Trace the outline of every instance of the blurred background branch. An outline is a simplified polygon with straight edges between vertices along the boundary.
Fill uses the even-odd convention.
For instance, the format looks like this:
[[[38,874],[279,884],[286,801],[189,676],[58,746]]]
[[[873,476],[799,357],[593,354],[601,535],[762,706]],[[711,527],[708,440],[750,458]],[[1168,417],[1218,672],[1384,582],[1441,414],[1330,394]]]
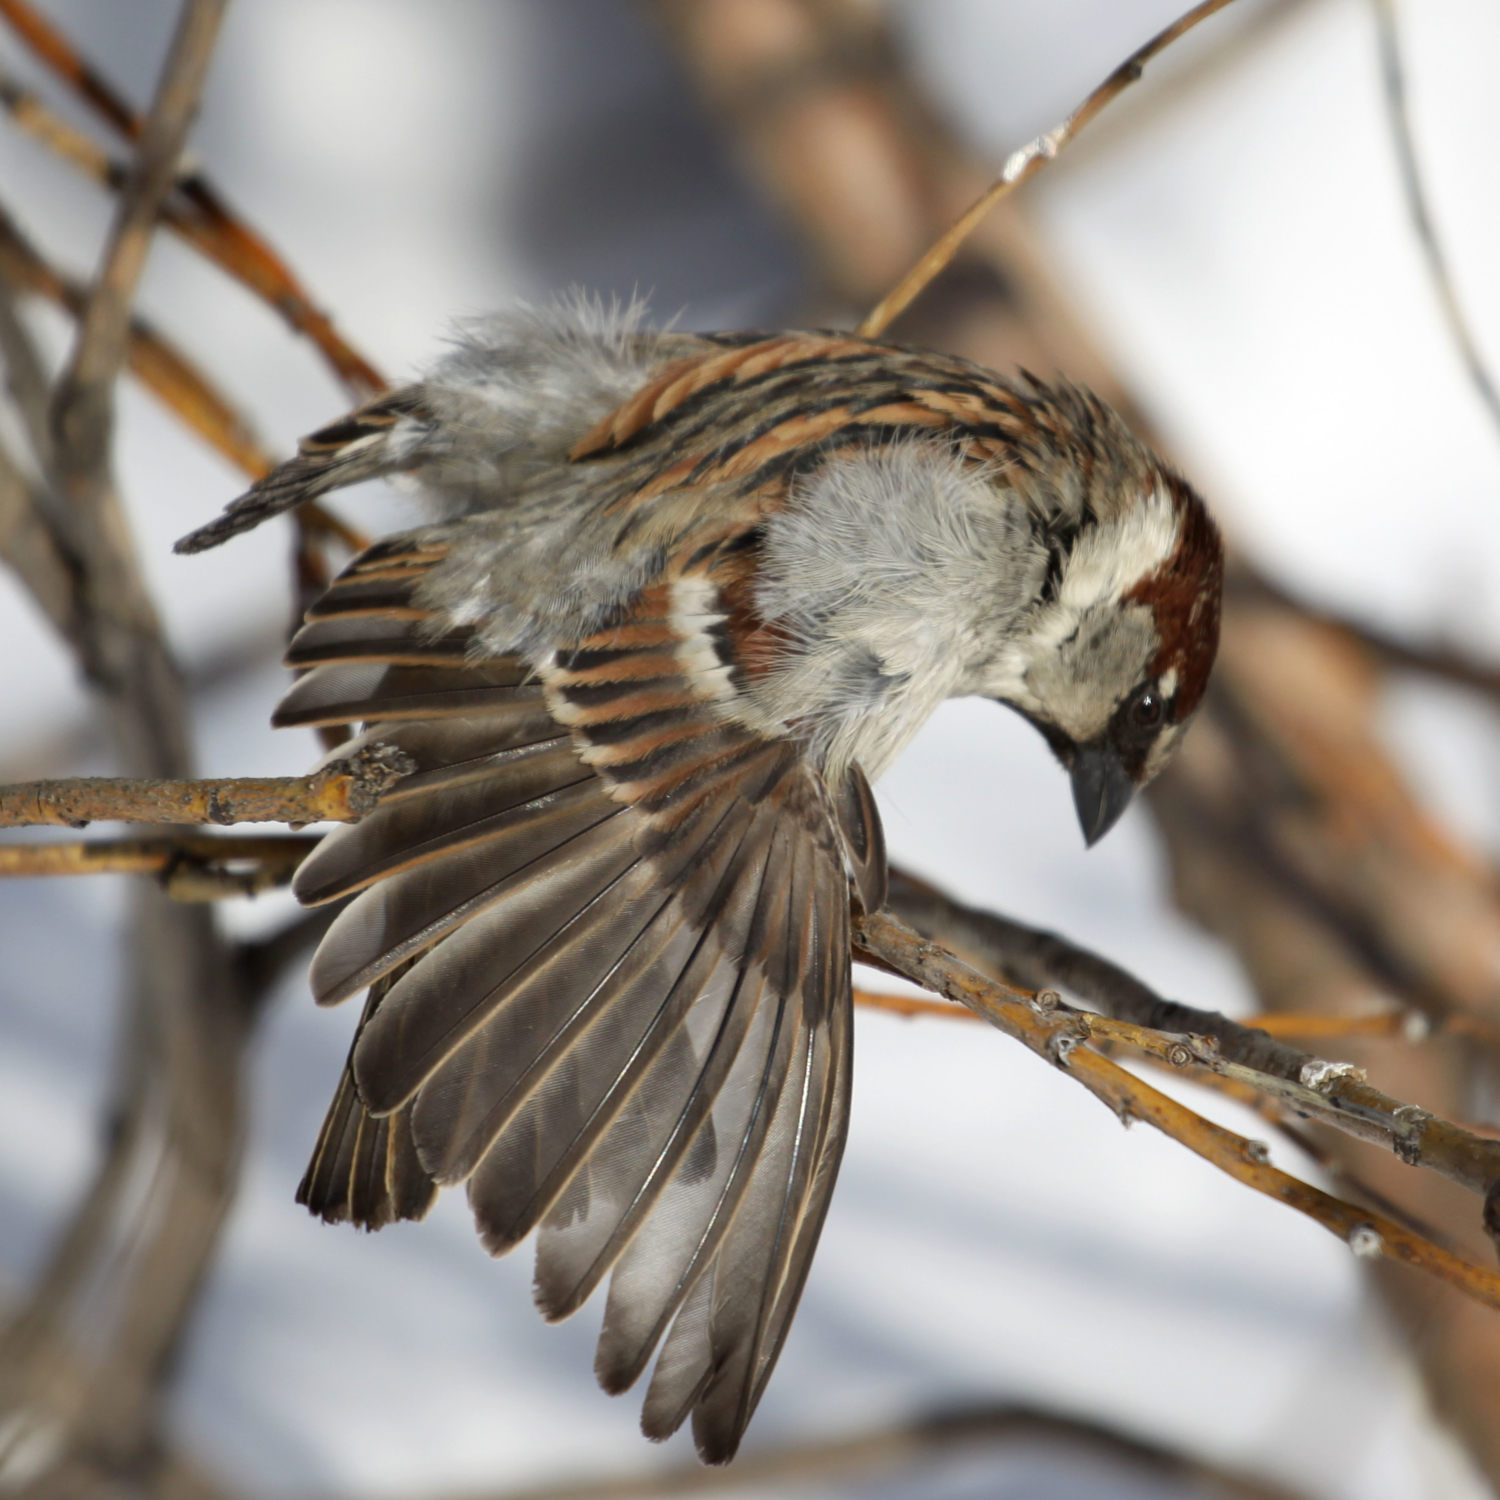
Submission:
[[[1015,1405],[943,1412],[855,1437],[742,1454],[732,1466],[711,1470],[700,1465],[650,1476],[472,1494],[463,1500],[643,1500],[656,1496],[728,1493],[757,1486],[824,1485],[852,1479],[889,1477],[936,1457],[978,1448],[1030,1445],[1059,1446],[1072,1455],[1101,1458],[1112,1471],[1151,1484],[1180,1485],[1207,1500],[1297,1500],[1297,1493],[1253,1475],[1184,1455],[1094,1421]]]
[[[210,908],[176,903],[150,883],[134,889],[127,1006],[112,1089],[112,1127],[104,1160],[31,1294],[0,1335],[0,1468],[12,1488],[79,1495],[110,1488],[122,1474],[165,1475],[160,1424],[164,1382],[231,1201],[240,1143],[238,1072],[245,1030],[241,990]],[[70,359],[49,394],[45,434],[36,384],[40,361],[27,355],[7,365],[22,386],[41,484],[28,490],[33,536],[50,535],[55,551],[33,585],[50,618],[63,629],[100,701],[122,766],[135,776],[185,777],[193,772],[183,688],[140,568],[113,478],[114,383],[130,347],[130,309],[163,197],[170,189],[203,86],[223,11],[221,0],[186,0],[92,286],[78,310],[79,330]],[[59,608],[53,582],[60,565],[71,584],[70,608]]]
[[[1500,434],[1500,396],[1458,296],[1446,254],[1433,217],[1413,135],[1408,100],[1407,80],[1396,0],[1371,0],[1378,35],[1383,93],[1402,189],[1415,233],[1421,248],[1444,323],[1471,383],[1496,431]]]

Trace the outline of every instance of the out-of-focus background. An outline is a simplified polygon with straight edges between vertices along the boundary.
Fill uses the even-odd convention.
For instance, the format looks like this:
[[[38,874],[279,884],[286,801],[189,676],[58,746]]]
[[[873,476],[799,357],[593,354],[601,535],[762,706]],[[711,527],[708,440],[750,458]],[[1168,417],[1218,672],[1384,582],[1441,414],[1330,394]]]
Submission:
[[[1007,1399],[1080,1415],[1334,1500],[1445,1500],[1489,1493],[1435,1414],[1349,1250],[1310,1222],[1244,1190],[1144,1126],[1129,1132],[1070,1081],[984,1028],[860,1014],[850,1150],[802,1308],[746,1451]],[[1247,555],[1304,596],[1405,634],[1500,654],[1500,445],[1448,341],[1399,195],[1369,7],[1358,0],[1304,0],[1254,28],[1247,0],[1166,57],[1132,96],[1026,191],[1025,212],[1047,264]],[[710,109],[648,8],[615,0],[240,0],[227,19],[192,148],[235,204],[276,242],[351,338],[396,379],[434,357],[453,318],[578,285],[631,296],[691,328],[768,327],[859,315],[818,284],[790,216],[755,185],[723,115]],[[367,1236],[318,1224],[291,1201],[355,1018],[313,1011],[301,973],[287,974],[254,1043],[244,1182],[175,1378],[175,1438],[202,1465],[249,1495],[385,1496],[491,1490],[682,1464],[685,1439],[652,1450],[636,1432],[637,1400],[605,1398],[590,1375],[597,1311],[548,1329],[530,1307],[528,1256],[487,1260],[454,1193],[426,1221]],[[1024,723],[983,702],[945,707],[877,790],[894,858],[969,900],[1069,934],[1192,1004],[1245,1014],[1254,1004],[1232,956],[1171,907],[1157,834],[1141,809],[1085,855],[1064,778]],[[21,1296],[96,1160],[115,1012],[122,884],[105,878],[0,885],[0,1295]],[[239,492],[241,479],[130,383],[121,396],[120,475],[144,561],[181,657],[207,674],[194,699],[205,775],[300,774],[320,753],[311,733],[269,730],[290,593],[282,522],[200,557],[173,557],[170,543]],[[1057,122],[1113,65],[1179,11],[1179,0],[891,0],[885,8],[907,65],[947,126],[989,164]],[[1460,294],[1482,343],[1500,361],[1499,11],[1490,0],[1424,0],[1402,6],[1417,142]],[[348,404],[322,366],[262,306],[164,235],[152,251],[141,307],[217,375],[279,453]],[[109,770],[71,659],[17,588],[0,579],[0,780]],[[1417,678],[1393,681],[1381,712],[1391,750],[1438,813],[1488,856],[1500,852],[1497,718],[1479,701]],[[941,1497],[1181,1494],[1048,1447],[966,1454],[840,1492]],[[106,199],[0,120],[4,198],[57,261],[86,274],[109,216]],[[50,0],[45,9],[142,105],[148,100],[176,12],[171,0]],[[372,488],[341,499],[355,525],[377,532],[413,514],[398,494]],[[286,922],[291,898],[273,894],[222,909],[243,934]],[[1216,27],[1247,27],[1239,52],[1200,65]],[[1216,1099],[1194,1104],[1254,1136],[1265,1129]],[[37,315],[48,348],[66,348],[66,324]],[[0,36],[9,69],[40,81],[32,63]]]

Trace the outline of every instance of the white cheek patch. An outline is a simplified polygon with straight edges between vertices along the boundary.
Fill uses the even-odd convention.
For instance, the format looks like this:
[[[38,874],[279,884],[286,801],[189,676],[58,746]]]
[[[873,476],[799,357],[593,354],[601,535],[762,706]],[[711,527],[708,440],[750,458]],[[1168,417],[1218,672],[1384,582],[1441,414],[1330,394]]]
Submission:
[[[1169,496],[1157,489],[1120,524],[1097,527],[1082,537],[1069,556],[1055,602],[1038,617],[1025,648],[1027,658],[1058,651],[1078,630],[1090,610],[1113,607],[1130,589],[1159,570],[1176,550],[1180,525]]]
[[[1180,522],[1169,493],[1157,488],[1116,524],[1097,526],[1082,536],[1069,556],[1055,599],[1038,613],[1025,637],[991,661],[975,685],[977,690],[1049,719],[1076,737],[1088,738],[1103,724],[1150,655],[1144,636],[1137,643],[1132,619],[1149,614],[1145,604],[1121,606],[1122,598],[1169,562],[1179,543]],[[1078,651],[1100,637],[1101,629],[1118,636],[1118,648],[1138,644],[1145,653],[1113,651],[1101,658],[1096,650]],[[1170,698],[1178,686],[1174,672],[1171,683],[1163,682],[1163,693]],[[1099,675],[1111,663],[1115,670]]]
[[[1083,536],[1071,554],[1057,596],[1063,610],[1079,614],[1100,603],[1115,603],[1131,588],[1160,569],[1171,558],[1178,545],[1180,525],[1170,496],[1158,488],[1115,525],[1097,527]]]

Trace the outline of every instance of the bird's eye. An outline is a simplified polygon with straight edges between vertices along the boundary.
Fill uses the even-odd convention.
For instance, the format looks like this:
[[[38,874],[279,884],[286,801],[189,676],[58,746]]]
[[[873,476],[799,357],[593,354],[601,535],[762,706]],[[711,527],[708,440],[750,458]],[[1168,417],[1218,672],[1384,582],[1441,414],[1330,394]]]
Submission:
[[[1148,685],[1139,691],[1130,705],[1129,716],[1132,725],[1142,729],[1152,729],[1159,725],[1163,717],[1164,703],[1161,694],[1154,685]]]

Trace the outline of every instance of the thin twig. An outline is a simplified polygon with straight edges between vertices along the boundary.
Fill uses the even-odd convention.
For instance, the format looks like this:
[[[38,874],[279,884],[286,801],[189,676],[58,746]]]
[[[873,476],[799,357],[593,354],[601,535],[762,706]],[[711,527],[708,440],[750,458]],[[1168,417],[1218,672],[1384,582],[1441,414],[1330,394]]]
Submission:
[[[1112,112],[1110,131],[1075,141],[1057,170],[1065,175],[1087,169],[1131,142],[1174,121],[1183,131],[1193,127],[1181,118],[1188,107],[1214,101],[1230,75],[1248,73],[1259,55],[1279,41],[1291,22],[1297,21],[1312,8],[1313,0],[1267,0],[1245,9],[1235,26],[1217,29],[1171,71],[1155,80],[1150,90],[1127,93]]]
[[[1331,1040],[1380,1038],[1415,1044],[1445,1033],[1479,1036],[1490,1042],[1500,1040],[1500,1033],[1461,1015],[1434,1021],[1420,1011],[1395,1006],[1358,1014],[1263,1012],[1236,1023],[1250,1030],[1259,1030],[1276,1039]],[[856,988],[852,994],[856,1005],[909,1018],[927,1016],[975,1023],[981,1018],[959,1006],[949,1003]]]
[[[1500,1048],[1500,1025],[1467,1014],[1455,1013],[1435,1018],[1420,1010],[1394,1005],[1356,1014],[1289,1012],[1264,1012],[1248,1018],[1245,1023],[1274,1036],[1302,1040],[1386,1039],[1413,1044],[1441,1036],[1462,1036]]]
[[[952,260],[965,240],[994,207],[1046,166],[1094,117],[1142,76],[1145,67],[1152,59],[1201,22],[1226,7],[1233,0],[1204,0],[1129,56],[1061,124],[1011,154],[996,182],[949,228],[863,320],[857,331],[862,337],[877,338]]]
[[[1447,256],[1433,220],[1412,133],[1408,104],[1406,78],[1395,0],[1372,0],[1378,37],[1384,100],[1408,214],[1418,239],[1446,327],[1473,386],[1493,424],[1500,432],[1500,393],[1486,365],[1456,292]]]
[[[1383,1256],[1431,1274],[1487,1306],[1500,1310],[1500,1275],[1470,1263],[1386,1217],[1341,1200],[1268,1165],[1264,1146],[1210,1122],[1137,1078],[1089,1046],[1089,1019],[1059,1006],[1038,1004],[1038,997],[991,981],[885,912],[858,920],[856,944],[918,984],[974,1009],[1001,1030],[1076,1079],[1125,1122],[1138,1119],[1151,1124],[1241,1182],[1309,1216],[1365,1257]]]
[[[318,349],[333,372],[356,399],[364,400],[386,388],[382,374],[339,333],[329,316],[318,307],[274,247],[227,204],[215,186],[198,170],[180,177],[161,208],[165,222],[214,263],[243,284]],[[64,35],[25,0],[0,0],[0,16],[47,66],[128,141],[140,140],[143,120],[99,72],[85,61]],[[19,109],[0,96],[25,129],[108,188],[118,187],[120,171],[104,151],[52,115],[39,101],[21,91]]]
[[[1389,1149],[1409,1165],[1426,1166],[1483,1197],[1500,1179],[1500,1142],[1391,1097],[1367,1084],[1359,1069],[1308,1057],[1302,1082],[1279,1078],[1222,1058],[1212,1038],[1170,1034],[1083,1012],[1073,1012],[1089,1035],[1114,1040],[1177,1068],[1194,1066],[1258,1091],[1293,1113]]]
[[[161,206],[162,222],[281,312],[296,329],[311,336],[355,398],[362,399],[384,387],[381,375],[337,334],[329,319],[313,305],[269,246],[235,218],[199,173],[180,180]],[[130,365],[180,417],[255,479],[273,467],[248,425],[184,356],[133,318],[130,339]],[[126,168],[89,137],[62,120],[33,93],[0,72],[0,103],[22,129],[108,190],[118,191],[125,182]],[[28,41],[119,129],[135,140],[141,124],[109,86],[71,51],[65,39],[25,5],[10,5],[8,17]],[[331,574],[321,544],[332,535],[358,551],[363,540],[313,501],[297,511],[298,545],[293,559],[300,614],[309,594],[320,592]],[[40,257],[13,231],[23,278],[77,315],[86,301],[85,294],[42,263]],[[348,736],[326,729],[319,732],[330,746]]]
[[[98,184],[116,192],[123,184],[128,169],[123,160],[114,157],[90,135],[78,129],[55,112],[34,92],[0,67],[0,108],[4,108],[18,128],[56,155],[68,162]]]
[[[1262,1097],[1257,1095],[1263,1116],[1342,1191],[1364,1201],[1383,1214],[1401,1223],[1414,1233],[1456,1254],[1462,1254],[1463,1247],[1458,1239],[1433,1222],[1415,1213],[1376,1188],[1345,1162],[1336,1157],[1319,1138]]]
[[[1219,1092],[1261,1115],[1329,1176],[1382,1213],[1424,1237],[1456,1253],[1460,1249],[1456,1240],[1438,1227],[1422,1219],[1374,1188],[1332,1155],[1298,1123],[1290,1106],[1250,1083],[1169,1055],[1171,1039],[1167,1048],[1153,1047],[1141,1054],[1150,1063],[1198,1085]],[[856,989],[853,994],[855,1005],[911,1019],[926,1017],[982,1024],[983,1016],[958,1004]],[[1275,1014],[1255,1018],[1257,1024],[1288,1022],[1337,1022],[1356,1019],[1331,1016],[1290,1016]],[[1090,1023],[1092,1037],[1106,1056],[1112,1055],[1109,1036]],[[1403,1040],[1416,1039],[1403,1033],[1359,1031],[1354,1035],[1400,1035]],[[1326,1033],[1335,1037],[1351,1034],[1334,1026]],[[1304,1034],[1296,1025],[1283,1028],[1288,1035]],[[1398,1020],[1403,1013],[1391,1012]]]
[[[178,901],[206,902],[257,894],[288,883],[296,869],[318,843],[317,836],[287,836],[262,838],[186,837],[33,844],[0,843],[0,876],[70,876],[104,874],[149,875],[157,878],[169,896]]]
[[[249,420],[187,355],[137,314],[130,321],[127,363],[130,373],[187,426],[253,481],[270,471],[276,462],[258,438]],[[37,422],[38,392],[31,371],[41,374],[24,345],[12,350],[4,289],[11,287],[41,296],[76,318],[88,302],[87,288],[50,266],[0,206],[0,353],[4,353],[12,387],[24,380],[23,389],[15,393],[42,468],[47,466],[51,438],[44,421]],[[317,539],[335,538],[353,554],[366,549],[370,539],[317,502],[307,502],[295,512],[302,531]],[[39,393],[45,401],[45,383]]]
[[[111,86],[71,48],[64,37],[45,17],[21,0],[0,0],[0,14],[37,57],[68,83],[81,98],[91,106],[117,130],[131,140],[139,138],[141,126],[135,112]]]
[[[1089,1034],[1123,1043],[1178,1068],[1195,1067],[1226,1078],[1275,1100],[1280,1107],[1389,1149],[1408,1165],[1423,1165],[1484,1196],[1500,1178],[1500,1143],[1379,1091],[1352,1070],[1301,1051],[1220,1014],[1165,1001],[1130,973],[1064,939],[964,905],[900,870],[891,871],[890,906],[927,937],[939,940],[984,973],[1037,990],[1060,983],[1108,1014],[1100,1016],[1065,1008]]]
[[[982,1019],[974,1013],[954,1003],[871,991],[855,988],[853,992],[854,1003],[858,1006],[911,1019],[921,1016],[927,1016],[973,1023]]]

